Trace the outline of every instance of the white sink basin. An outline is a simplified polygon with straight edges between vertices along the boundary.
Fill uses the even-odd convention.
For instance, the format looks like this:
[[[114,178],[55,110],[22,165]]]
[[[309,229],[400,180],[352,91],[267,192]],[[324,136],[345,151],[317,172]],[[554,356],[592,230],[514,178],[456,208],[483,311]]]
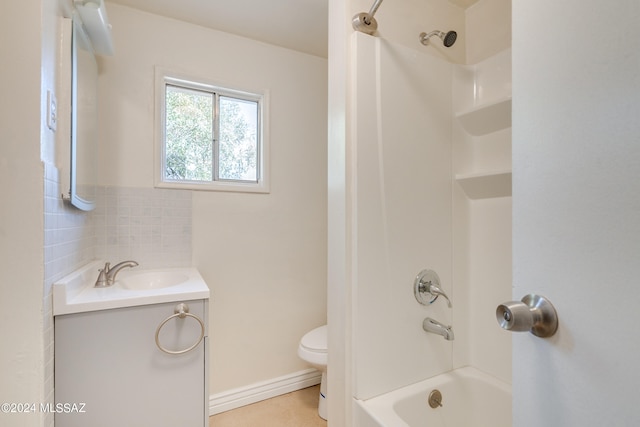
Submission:
[[[152,290],[175,286],[185,282],[189,279],[189,276],[181,272],[167,271],[151,271],[147,272],[138,272],[124,275],[124,272],[119,275],[114,285],[115,286],[119,285],[128,290]]]
[[[183,301],[209,298],[209,289],[196,268],[176,268],[145,270],[140,270],[136,267],[132,269],[125,269],[118,273],[115,283],[111,286],[99,288],[94,287],[98,274],[98,270],[104,266],[104,262],[96,261],[88,264],[65,277],[53,285],[53,316],[59,315],[135,306],[171,302],[179,302]]]

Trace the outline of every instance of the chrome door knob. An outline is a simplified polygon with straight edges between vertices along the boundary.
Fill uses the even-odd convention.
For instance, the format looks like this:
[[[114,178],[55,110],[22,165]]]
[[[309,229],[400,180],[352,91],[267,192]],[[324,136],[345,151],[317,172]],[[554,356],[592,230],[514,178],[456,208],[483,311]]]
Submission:
[[[499,305],[496,310],[496,318],[499,324],[503,329],[515,332],[531,332],[533,335],[544,338],[554,335],[558,327],[558,320],[556,311],[552,304],[545,298],[534,294],[530,294],[523,297],[521,301],[512,301]]]

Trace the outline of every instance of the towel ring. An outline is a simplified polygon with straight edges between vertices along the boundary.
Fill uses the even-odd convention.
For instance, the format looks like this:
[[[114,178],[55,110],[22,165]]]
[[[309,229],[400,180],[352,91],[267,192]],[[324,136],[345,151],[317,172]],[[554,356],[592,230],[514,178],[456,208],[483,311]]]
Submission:
[[[178,355],[186,353],[198,346],[203,339],[205,334],[205,327],[203,321],[196,315],[189,313],[189,309],[188,305],[184,303],[179,303],[174,310],[174,314],[166,318],[158,327],[155,334],[155,341],[158,348],[165,353],[174,355]],[[196,343],[186,349],[174,351],[165,348],[160,344],[159,335],[160,331],[165,324],[170,320],[177,317],[183,319],[187,317],[191,317],[198,321],[201,328],[201,333],[199,338]]]

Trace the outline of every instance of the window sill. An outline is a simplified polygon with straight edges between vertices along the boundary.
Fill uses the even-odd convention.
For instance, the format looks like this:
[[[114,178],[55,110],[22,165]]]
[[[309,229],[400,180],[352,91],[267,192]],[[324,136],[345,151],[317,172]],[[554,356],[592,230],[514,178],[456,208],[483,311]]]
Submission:
[[[270,189],[268,183],[262,181],[258,183],[226,182],[217,181],[213,182],[172,182],[163,181],[155,183],[155,188],[176,189],[186,190],[207,191],[227,192],[248,193],[259,193],[266,194],[270,193]]]

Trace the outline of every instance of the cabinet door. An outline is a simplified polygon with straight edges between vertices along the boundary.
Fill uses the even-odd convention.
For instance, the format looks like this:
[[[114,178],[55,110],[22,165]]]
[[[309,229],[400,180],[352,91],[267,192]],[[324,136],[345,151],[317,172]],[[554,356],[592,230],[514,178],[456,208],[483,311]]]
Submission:
[[[168,317],[174,314],[176,302],[60,316],[55,318],[55,398],[58,408],[62,403],[63,412],[56,412],[55,427],[139,427],[143,426],[164,427],[202,427],[208,425],[206,406],[206,338],[190,352],[179,355],[165,354],[156,345],[155,336],[158,326]],[[197,320],[188,317],[170,319],[162,328],[160,336],[161,344],[169,350],[181,350],[194,344],[200,337],[201,327]],[[204,321],[206,337],[206,300],[188,301],[189,311]],[[83,404],[84,413],[64,412],[65,404],[73,410],[75,404]]]

